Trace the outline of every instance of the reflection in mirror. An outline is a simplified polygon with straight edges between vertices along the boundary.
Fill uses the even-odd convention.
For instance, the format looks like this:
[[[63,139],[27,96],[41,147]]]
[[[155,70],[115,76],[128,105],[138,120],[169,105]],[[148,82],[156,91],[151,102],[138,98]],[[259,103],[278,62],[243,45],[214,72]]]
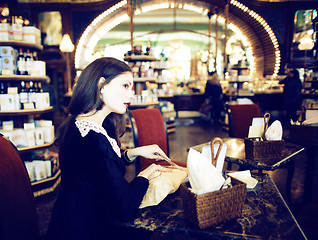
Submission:
[[[207,78],[208,66],[210,71],[216,71],[222,76],[224,69],[224,20],[218,17],[218,48],[216,60],[218,69],[214,69],[216,36],[216,25],[215,16],[212,17],[212,28],[210,40],[211,42],[210,57],[208,51],[209,41],[208,20],[207,16],[192,11],[181,9],[161,9],[134,16],[134,45],[142,49],[143,54],[147,52],[147,47],[151,47],[152,54],[158,61],[162,60],[166,62],[164,66],[171,71],[163,71],[163,77],[169,78],[171,82],[184,82]],[[130,19],[128,19],[103,35],[96,45],[93,54],[93,59],[104,56],[109,56],[124,60],[124,56],[131,50],[129,25]],[[229,42],[226,53],[231,52],[229,59],[229,63],[234,66],[243,63],[248,64],[248,59],[252,54],[251,49],[236,32],[229,30]]]
[[[39,14],[39,27],[41,31],[43,44],[46,45],[59,45],[62,38],[62,20],[61,15],[59,11],[52,11],[48,12],[43,12]]]

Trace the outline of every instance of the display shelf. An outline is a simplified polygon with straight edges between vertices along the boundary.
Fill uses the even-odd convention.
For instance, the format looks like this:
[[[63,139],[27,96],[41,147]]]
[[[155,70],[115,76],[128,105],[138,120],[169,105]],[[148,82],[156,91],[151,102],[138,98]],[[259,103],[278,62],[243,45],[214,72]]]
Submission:
[[[41,145],[37,145],[30,147],[24,147],[18,148],[18,151],[21,153],[25,153],[37,150],[39,150],[50,147],[51,146],[54,144],[54,139],[52,142]]]
[[[144,107],[155,106],[159,104],[159,101],[154,101],[156,102],[149,102],[135,103],[131,103],[129,107]]]
[[[39,181],[35,181],[31,183],[31,189],[32,187],[34,197],[38,197],[52,192],[59,186],[61,179],[61,172],[59,169],[53,176]]]
[[[170,82],[166,81],[158,81],[158,80],[154,82],[157,84],[168,84]]]
[[[15,47],[30,48],[36,50],[43,50],[43,46],[39,44],[29,43],[31,42],[20,41],[14,40],[10,40],[8,41],[0,41],[0,45],[3,46],[10,46]]]
[[[23,109],[15,111],[0,111],[0,117],[14,117],[14,126],[18,128],[22,127],[24,123],[28,121],[28,117],[34,115],[39,115],[47,113],[53,110],[53,106],[48,107],[40,109]],[[40,181],[32,182],[31,185],[33,193],[35,197],[47,194],[55,190],[59,184],[60,180],[60,170],[58,169],[53,176]],[[47,81],[49,78],[46,76],[17,75],[16,75],[0,75],[0,82],[11,82],[15,84],[20,81],[31,82],[36,82]],[[36,44],[23,41],[9,40],[11,41],[0,41],[0,46],[9,46],[15,48],[26,48],[32,51],[39,51],[43,50],[43,46],[39,44]],[[21,159],[28,159],[33,151],[41,150],[46,149],[53,145],[54,141],[41,145],[37,145],[30,147],[26,147],[18,148],[18,150],[21,155]]]
[[[142,55],[130,55],[132,56],[128,56],[124,57],[124,60],[127,61],[131,62],[142,61],[144,62],[149,61],[153,61],[157,60],[152,56]]]
[[[40,76],[22,75],[0,75],[0,81],[28,81],[43,82],[48,80],[48,77],[46,76]]]
[[[165,67],[154,67],[153,69],[156,71],[169,70],[169,68]]]
[[[136,82],[142,82],[142,83],[146,82],[150,82],[155,83],[156,82],[155,78],[141,77],[139,78],[133,78],[133,81]]]
[[[50,107],[42,109],[25,109],[14,111],[0,111],[0,116],[17,116],[28,115],[32,115],[43,114],[49,112],[53,110],[53,106],[50,106]]]

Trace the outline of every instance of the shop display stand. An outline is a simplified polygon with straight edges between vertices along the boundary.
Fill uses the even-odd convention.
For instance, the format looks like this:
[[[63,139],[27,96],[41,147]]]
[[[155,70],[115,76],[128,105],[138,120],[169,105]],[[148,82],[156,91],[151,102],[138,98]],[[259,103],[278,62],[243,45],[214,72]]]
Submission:
[[[33,117],[39,116],[39,115],[53,111],[53,107],[52,106],[42,109],[25,109],[14,111],[0,111],[0,119],[8,117],[13,117],[14,125],[18,127],[22,127],[24,122],[26,122],[28,118]],[[38,181],[31,182],[31,186],[35,197],[36,197],[52,192],[56,189],[59,184],[60,180],[60,170],[58,169],[52,173],[52,177],[49,177],[45,179]],[[48,77],[46,76],[15,75],[14,75],[0,75],[0,82],[20,83],[21,81],[30,82],[30,81],[37,82],[43,82],[47,81]],[[9,41],[0,41],[0,46],[10,46],[14,48],[27,48],[31,49],[35,51],[40,51],[43,49],[43,45],[28,43],[30,42],[18,41],[11,40]],[[53,145],[54,141],[40,145],[36,145],[31,147],[27,147],[17,148],[22,159],[22,160],[26,159],[24,157],[33,152],[46,149]]]

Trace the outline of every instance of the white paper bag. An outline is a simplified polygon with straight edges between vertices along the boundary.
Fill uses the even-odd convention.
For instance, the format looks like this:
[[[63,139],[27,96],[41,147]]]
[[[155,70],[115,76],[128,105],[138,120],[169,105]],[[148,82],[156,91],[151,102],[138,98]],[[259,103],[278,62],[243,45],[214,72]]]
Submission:
[[[188,176],[191,187],[191,191],[197,194],[201,194],[219,190],[223,184],[225,180],[222,175],[212,164],[212,160],[207,158],[199,152],[191,148],[189,151],[187,160]]]

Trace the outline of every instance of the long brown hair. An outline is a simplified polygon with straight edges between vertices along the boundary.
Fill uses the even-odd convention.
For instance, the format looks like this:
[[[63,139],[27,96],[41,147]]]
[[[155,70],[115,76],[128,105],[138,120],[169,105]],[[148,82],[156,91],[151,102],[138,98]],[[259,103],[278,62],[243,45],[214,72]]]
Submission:
[[[95,60],[85,68],[79,77],[73,91],[71,100],[68,109],[69,116],[67,118],[60,126],[58,136],[56,143],[58,144],[62,144],[67,133],[70,125],[79,114],[85,114],[93,110],[97,111],[103,108],[104,103],[100,97],[100,92],[103,86],[111,82],[117,76],[126,72],[131,72],[131,68],[125,63],[117,59],[108,57],[104,57]],[[125,129],[123,129],[123,118],[122,114],[110,113],[103,122],[103,126],[106,130],[109,136],[115,139],[120,147],[119,137]],[[99,82],[102,77],[106,80],[100,84]]]

